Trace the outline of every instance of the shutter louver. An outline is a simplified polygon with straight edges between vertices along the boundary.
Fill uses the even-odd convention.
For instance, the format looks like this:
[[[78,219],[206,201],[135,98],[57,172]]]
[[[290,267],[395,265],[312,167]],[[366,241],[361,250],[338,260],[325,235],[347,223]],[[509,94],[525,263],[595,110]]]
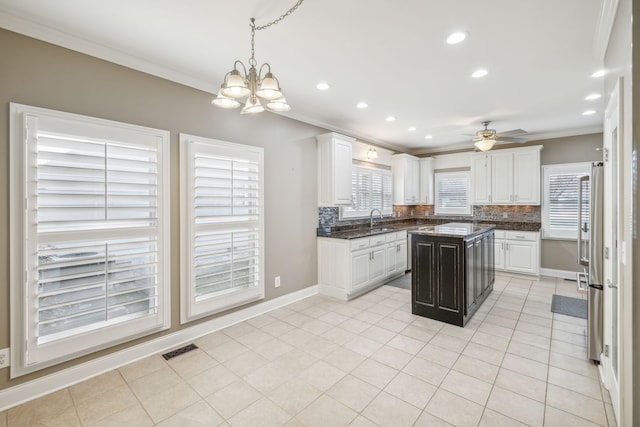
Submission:
[[[581,190],[579,186],[579,178],[589,173],[589,163],[578,163],[576,164],[561,164],[544,166],[543,170],[544,186],[544,196],[542,217],[543,227],[543,238],[573,239],[577,239],[578,229],[582,224],[578,224],[578,204],[580,190],[584,195],[582,207],[582,217],[583,223],[589,223],[589,181],[583,182]]]
[[[383,169],[353,166],[351,186],[352,192],[352,205],[341,209],[340,214],[341,218],[352,218],[365,217],[369,216],[372,209],[380,209],[384,215],[388,215],[392,213],[392,179],[390,171]]]
[[[182,177],[185,190],[189,203],[182,208],[189,225],[183,230],[189,246],[189,255],[184,266],[188,274],[184,295],[185,321],[264,297],[264,290],[262,265],[263,215],[262,151],[253,147],[246,147],[228,143],[195,141],[196,137],[181,137],[186,175]]]
[[[435,175],[436,201],[435,209],[437,214],[457,214],[466,215],[470,214],[469,193],[470,181],[468,172],[437,172]]]
[[[121,239],[110,239],[107,235],[121,228],[133,229],[132,234],[148,235],[150,231],[141,231],[157,224],[158,162],[156,150],[146,146],[138,146],[39,132],[37,140],[37,178],[36,193],[37,229],[42,242],[38,247],[38,273],[36,297],[38,310],[37,323],[37,338],[40,344],[157,312],[158,261],[157,246],[153,237]],[[72,239],[46,238],[48,233],[58,236],[77,231],[101,235],[104,239],[87,242]]]

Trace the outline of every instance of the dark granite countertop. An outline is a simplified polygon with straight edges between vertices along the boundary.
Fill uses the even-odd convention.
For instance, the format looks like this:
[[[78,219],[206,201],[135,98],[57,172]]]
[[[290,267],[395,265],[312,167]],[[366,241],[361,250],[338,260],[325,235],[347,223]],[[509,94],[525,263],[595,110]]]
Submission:
[[[329,230],[319,228],[317,231],[317,237],[326,237],[344,239],[352,239],[404,230],[411,231],[421,227],[437,226],[453,222],[450,220],[408,220],[393,220],[381,222],[371,230],[368,226],[364,225],[354,226],[334,227]],[[464,222],[456,219],[455,223],[471,224],[480,227],[494,226],[496,230],[531,231],[537,232],[541,229],[541,224],[536,222],[518,222],[496,221],[491,222],[483,221],[472,221]]]
[[[471,237],[485,232],[496,227],[494,224],[462,223],[457,223],[453,222],[439,225],[419,227],[408,232],[414,234],[427,235],[431,236],[463,238]]]

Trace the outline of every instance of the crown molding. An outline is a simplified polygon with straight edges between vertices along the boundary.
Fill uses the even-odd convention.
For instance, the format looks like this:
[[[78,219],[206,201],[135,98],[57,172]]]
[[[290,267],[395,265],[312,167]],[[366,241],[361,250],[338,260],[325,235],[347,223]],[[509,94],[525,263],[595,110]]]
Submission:
[[[594,54],[599,60],[604,61],[606,52],[614,23],[619,2],[619,0],[602,0],[602,5],[598,19],[594,41],[594,48],[593,50]]]
[[[205,81],[167,67],[164,67],[142,58],[126,54],[117,50],[67,33],[17,16],[0,9],[0,27],[26,36],[110,62],[200,90],[211,93],[216,93],[217,89],[213,82]]]

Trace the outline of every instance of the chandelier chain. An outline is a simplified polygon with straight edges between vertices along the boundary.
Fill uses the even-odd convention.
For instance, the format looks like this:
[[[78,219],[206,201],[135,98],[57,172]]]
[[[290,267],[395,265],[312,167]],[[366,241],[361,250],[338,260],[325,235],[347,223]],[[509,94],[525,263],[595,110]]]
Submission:
[[[277,24],[293,13],[301,4],[304,0],[298,0],[298,2],[285,13],[278,18],[264,25],[256,27],[254,26],[255,30],[262,30]]]

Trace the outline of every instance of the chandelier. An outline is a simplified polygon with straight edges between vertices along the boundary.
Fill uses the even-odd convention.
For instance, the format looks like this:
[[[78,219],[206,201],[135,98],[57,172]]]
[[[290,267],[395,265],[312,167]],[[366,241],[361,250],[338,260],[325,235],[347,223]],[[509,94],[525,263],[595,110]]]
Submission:
[[[234,109],[244,105],[240,114],[250,114],[262,112],[265,110],[261,102],[265,102],[266,109],[275,112],[285,112],[291,109],[282,92],[277,78],[272,74],[270,65],[266,62],[257,68],[254,45],[255,31],[265,29],[280,22],[298,8],[304,0],[299,0],[293,7],[277,19],[262,26],[256,27],[254,18],[250,18],[251,36],[251,56],[248,62],[249,70],[240,59],[235,61],[233,69],[225,75],[224,81],[216,97],[212,100],[212,104],[225,109]]]

